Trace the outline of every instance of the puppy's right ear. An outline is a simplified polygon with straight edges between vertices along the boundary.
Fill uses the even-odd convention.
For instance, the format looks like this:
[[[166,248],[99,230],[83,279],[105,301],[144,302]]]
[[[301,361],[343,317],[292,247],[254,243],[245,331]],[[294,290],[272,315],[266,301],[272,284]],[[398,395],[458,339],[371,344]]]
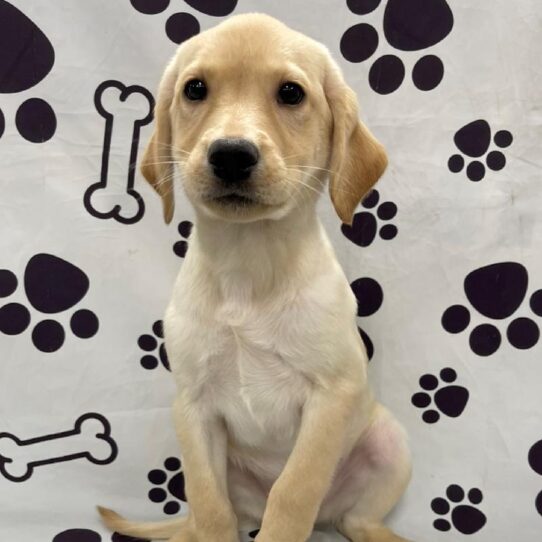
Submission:
[[[170,110],[173,99],[177,74],[177,66],[174,58],[167,67],[160,82],[154,113],[154,129],[143,156],[140,167],[142,173],[145,178],[162,198],[164,220],[168,224],[172,221],[174,210],[174,202],[173,179],[174,170],[171,149],[171,125]]]

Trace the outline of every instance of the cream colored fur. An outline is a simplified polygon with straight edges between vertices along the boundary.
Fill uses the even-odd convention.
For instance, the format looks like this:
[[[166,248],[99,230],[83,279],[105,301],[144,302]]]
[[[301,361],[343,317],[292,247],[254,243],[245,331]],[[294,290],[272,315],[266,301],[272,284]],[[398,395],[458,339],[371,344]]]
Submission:
[[[332,523],[352,542],[405,542],[381,523],[408,485],[411,470],[409,452],[403,427],[373,397],[367,381],[367,354],[355,324],[356,301],[314,208],[329,176],[330,197],[342,222],[350,222],[357,204],[383,173],[387,162],[384,150],[359,119],[356,97],[326,47],[267,15],[254,13],[235,16],[183,43],[165,71],[159,90],[154,131],[142,164],[143,174],[162,197],[166,222],[172,219],[174,170],[177,166],[185,193],[194,208],[197,222],[164,319],[166,347],[179,392],[172,409],[184,467],[189,516],[166,523],[132,523],[105,509],[99,509],[109,528],[134,536],[169,538],[170,542],[238,542],[238,529],[261,527],[256,542],[304,542],[316,524]],[[251,194],[259,202],[243,208],[216,204],[211,197],[217,184],[206,160],[208,145],[222,136],[249,138],[259,149],[261,159],[250,180]],[[305,99],[296,107],[277,103],[276,92],[284,81],[295,81],[305,89]],[[205,101],[190,102],[183,94],[184,83],[193,78],[204,80],[209,91]]]

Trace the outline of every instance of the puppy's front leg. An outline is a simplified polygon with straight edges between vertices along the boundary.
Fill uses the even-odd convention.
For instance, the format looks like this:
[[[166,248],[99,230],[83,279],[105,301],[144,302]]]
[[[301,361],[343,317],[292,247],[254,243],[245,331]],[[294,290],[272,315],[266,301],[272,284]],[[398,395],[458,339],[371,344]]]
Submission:
[[[299,433],[292,451],[283,470],[270,491],[260,531],[256,539],[257,542],[304,542],[311,534],[321,503],[332,480],[333,474],[341,455],[346,430],[353,411],[360,408],[361,389],[352,383],[334,382],[325,388],[321,387],[314,390],[304,407]]]
[[[206,409],[189,398],[188,393],[181,392],[175,401],[173,407],[174,422],[181,448],[184,467],[185,487],[192,523],[195,528],[195,537],[198,542],[238,542],[237,519],[228,496],[227,485],[227,439],[226,428],[217,416],[206,412]]]

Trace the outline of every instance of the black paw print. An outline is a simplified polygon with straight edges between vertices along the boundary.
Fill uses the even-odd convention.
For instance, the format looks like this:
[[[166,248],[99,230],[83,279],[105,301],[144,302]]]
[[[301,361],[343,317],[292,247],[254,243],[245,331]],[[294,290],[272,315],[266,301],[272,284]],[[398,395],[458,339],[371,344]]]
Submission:
[[[0,0],[0,94],[10,94],[22,92],[33,87],[43,80],[51,70],[54,64],[55,54],[52,44],[38,26],[17,8],[4,0]],[[41,98],[32,97],[24,101],[18,108],[15,115],[15,126],[22,137],[31,143],[41,143],[49,140],[55,133],[57,123],[55,113],[49,104]],[[5,130],[5,120],[4,115],[0,109],[0,138]]]
[[[386,41],[392,48],[402,51],[419,51],[432,47],[444,39],[451,32],[454,22],[453,14],[446,0],[386,0],[383,18],[383,31]],[[380,39],[377,31],[371,24],[361,23],[351,27],[342,35],[339,49],[346,60],[358,63],[368,60],[377,51]],[[400,87],[405,77],[405,65],[399,57],[393,54],[384,54],[372,63],[369,73],[369,84],[374,91],[380,94],[391,94]],[[412,71],[412,79],[415,86],[422,91],[432,90],[440,84],[444,74],[444,67],[440,58],[434,55],[425,55],[417,60]],[[354,14],[363,15],[371,13],[381,4],[381,0],[347,0],[348,7]]]
[[[358,309],[357,313],[358,317],[363,317],[372,315],[378,311],[382,304],[383,300],[383,291],[380,285],[375,279],[364,277],[353,281],[350,285],[358,303]],[[369,335],[358,326],[358,330],[367,350],[368,359],[371,360],[374,353],[374,347]]]
[[[200,32],[200,25],[198,20],[191,14],[184,12],[179,12],[171,15],[167,20],[165,26],[166,35],[174,43],[179,44],[187,40]],[[237,0],[183,0],[194,9],[204,14],[219,17],[223,17],[232,13],[237,5]],[[170,0],[130,0],[133,7],[142,14],[152,15],[162,13],[169,7]]]
[[[374,240],[376,236],[377,230],[381,238],[385,240],[392,240],[397,234],[398,230],[396,226],[392,224],[385,224],[378,229],[378,222],[374,215],[370,212],[363,211],[355,214],[353,220],[352,225],[342,224],[341,229],[342,233],[350,240],[357,245],[363,247],[369,246]],[[380,204],[376,209],[376,213],[379,219],[383,221],[387,221],[393,219],[397,213],[397,205],[389,200]],[[372,209],[376,207],[379,202],[380,196],[379,192],[375,188],[362,200],[362,206],[368,209]]]
[[[485,159],[486,165],[492,170],[497,171],[503,169],[506,164],[506,159],[504,154],[497,150],[488,151],[491,141],[491,128],[487,121],[481,119],[472,122],[462,127],[454,136],[454,141],[458,149],[464,154],[473,158],[480,158],[487,153]],[[467,166],[466,171],[467,177],[472,181],[478,182],[484,178],[486,171],[484,164],[479,160],[472,160]],[[494,143],[497,147],[504,148],[510,146],[513,140],[512,134],[506,130],[501,130],[496,132],[493,138]],[[465,160],[463,156],[459,154],[453,154],[448,161],[448,167],[451,172],[456,173],[462,171],[465,164]]]
[[[174,244],[173,249],[174,253],[181,258],[184,258],[186,254],[188,248],[188,244],[187,240],[191,233],[193,225],[191,221],[181,221],[178,225],[178,231],[183,239],[178,241]]]
[[[524,266],[515,262],[504,262],[489,265],[475,270],[468,274],[464,282],[464,289],[467,299],[475,309],[485,317],[497,320],[502,320],[511,316],[517,311],[526,297],[528,282],[528,273]],[[540,334],[538,325],[528,317],[518,317],[509,322],[506,332],[509,343],[517,349],[528,349],[537,344]],[[489,356],[497,351],[502,341],[499,329],[493,324],[485,323],[475,326],[470,333],[469,343],[472,351],[481,356]],[[442,317],[442,325],[447,332],[455,334],[464,331],[469,325],[471,316],[467,307],[457,304],[446,309]],[[542,290],[537,290],[530,296],[530,308],[537,316],[542,316]]]
[[[148,370],[152,370],[159,366],[159,359],[163,366],[163,367],[169,371],[170,367],[163,339],[163,323],[160,319],[153,324],[152,329],[153,335],[149,334],[141,335],[138,339],[138,346],[146,353],[141,357],[140,362],[142,367]],[[159,340],[163,341],[158,346]],[[158,347],[158,353],[156,351]]]
[[[411,397],[412,404],[418,408],[426,409],[433,402],[438,410],[430,409],[424,411],[421,418],[428,424],[436,423],[440,418],[440,412],[450,417],[459,417],[464,410],[468,401],[469,393],[467,389],[461,386],[449,385],[457,380],[457,372],[451,368],[443,368],[440,373],[440,379],[447,384],[437,390],[439,383],[439,379],[435,376],[431,374],[425,374],[419,380],[419,386],[427,392],[417,392]],[[433,391],[436,390],[432,398],[428,391]]]
[[[468,499],[471,504],[459,504],[465,499],[465,491],[458,485],[450,485],[446,491],[447,499],[443,498],[436,498],[432,500],[431,505],[433,512],[439,515],[446,515],[451,511],[451,517],[448,519],[439,518],[434,521],[433,526],[440,531],[449,531],[452,526],[458,531],[463,534],[474,534],[484,527],[487,520],[486,516],[476,507],[483,501],[483,493],[477,488],[472,488],[468,493]],[[451,507],[449,501],[455,504]]]
[[[534,444],[529,451],[528,455],[528,459],[530,467],[538,474],[542,476],[542,440],[540,440]],[[540,491],[535,501],[535,505],[538,512],[542,517],[542,491]]]
[[[54,537],[52,542],[102,542],[101,536],[95,531],[87,529],[68,529],[58,534]],[[149,540],[131,537],[117,533],[112,533],[111,542],[151,542]]]
[[[87,529],[80,529],[69,529],[62,532],[58,534],[53,538],[53,542],[101,542],[101,536],[97,532]]]
[[[32,307],[41,313],[56,314],[69,310],[83,299],[89,288],[89,279],[83,271],[71,263],[50,254],[38,254],[29,259],[24,272],[24,288],[26,296]],[[65,330],[61,323],[52,319],[43,319],[34,326],[31,336],[34,347],[43,352],[53,352],[61,348],[65,339]],[[27,329],[31,321],[30,311],[23,303],[11,302],[0,307],[0,331],[7,335],[19,335]],[[99,322],[95,313],[87,309],[78,309],[70,317],[70,328],[75,336],[86,339],[95,336],[99,327]],[[0,270],[0,297],[7,297],[13,294],[18,286],[18,280],[15,274],[8,270]]]
[[[164,487],[155,487],[149,491],[148,496],[151,501],[157,503],[161,503],[167,500],[169,495],[174,500],[169,500],[164,504],[163,509],[164,513],[171,515],[178,513],[180,509],[180,501],[186,502],[184,476],[181,470],[181,463],[179,459],[174,457],[170,457],[165,460],[164,464],[165,470],[157,469],[150,471],[148,475],[148,479],[154,486],[162,486],[166,484]]]

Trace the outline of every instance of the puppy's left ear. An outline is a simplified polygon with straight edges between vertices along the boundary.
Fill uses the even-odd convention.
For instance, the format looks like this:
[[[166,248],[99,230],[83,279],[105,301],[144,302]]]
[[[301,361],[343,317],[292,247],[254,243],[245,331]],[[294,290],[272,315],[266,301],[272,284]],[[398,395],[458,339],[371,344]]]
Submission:
[[[363,123],[359,121],[357,95],[346,83],[340,69],[331,56],[327,55],[327,64],[324,85],[324,92],[333,117],[333,127],[328,168],[331,170],[329,190],[331,199],[335,209],[342,222],[351,225],[355,208],[385,171],[388,162],[384,148]]]

